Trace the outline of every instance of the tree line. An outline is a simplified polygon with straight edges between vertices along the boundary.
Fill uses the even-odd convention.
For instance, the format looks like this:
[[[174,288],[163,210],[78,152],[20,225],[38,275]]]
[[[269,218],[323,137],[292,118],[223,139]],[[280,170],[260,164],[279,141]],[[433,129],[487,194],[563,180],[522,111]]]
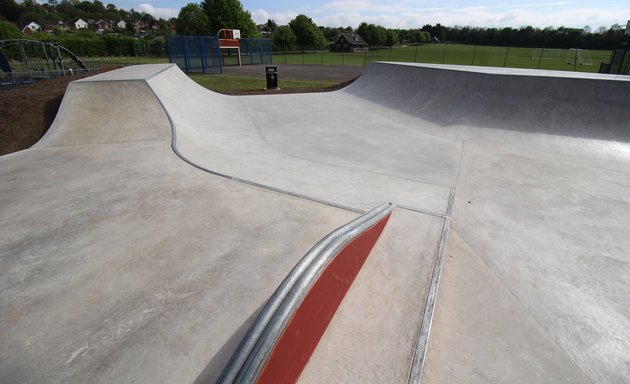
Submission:
[[[302,14],[297,16],[286,25],[279,26],[271,19],[262,27],[255,24],[249,11],[245,10],[239,0],[204,0],[199,3],[189,3],[180,10],[178,17],[170,20],[158,20],[160,27],[149,30],[149,36],[172,34],[169,25],[175,24],[177,33],[185,35],[216,35],[219,29],[226,28],[240,29],[242,37],[264,37],[272,39],[275,51],[324,49],[342,33],[359,33],[371,48],[389,47],[400,44],[422,44],[432,42],[442,42],[482,45],[561,48],[610,49],[622,46],[626,41],[623,28],[618,23],[608,28],[603,27],[593,30],[587,26],[583,28],[536,28],[529,26],[514,28],[447,27],[438,23],[434,25],[428,24],[418,28],[394,29],[364,22],[356,28],[349,26],[336,28],[317,26],[310,17]],[[150,14],[119,9],[113,4],[106,5],[99,0],[88,1],[72,0],[48,0],[48,4],[40,4],[33,0],[25,0],[19,4],[14,0],[0,0],[0,39],[21,37],[17,26],[33,21],[42,22],[69,21],[77,18],[113,20],[124,20],[129,22],[125,30],[112,30],[118,35],[131,36],[135,33],[133,23],[139,21],[148,23],[157,21]],[[131,42],[116,45],[110,37],[110,42],[98,46],[128,46]],[[54,36],[62,36],[65,31],[55,31]],[[120,47],[110,51],[126,51]],[[83,32],[82,38],[92,37]]]
[[[620,24],[615,24],[608,28],[600,27],[595,30],[588,26],[581,28],[558,27],[536,28],[529,26],[514,28],[509,27],[501,28],[459,27],[447,27],[438,24],[422,26],[421,30],[428,32],[442,41],[466,44],[498,46],[537,47],[565,48],[602,49],[602,50],[618,48],[626,44],[628,37],[624,35],[624,29]]]
[[[417,28],[403,29],[394,29],[364,22],[356,28],[349,26],[336,28],[317,26],[309,16],[298,15],[286,25],[279,26],[272,20],[268,20],[262,31],[262,37],[271,37],[276,51],[311,50],[324,49],[338,38],[341,33],[358,33],[371,48],[389,47],[400,44],[422,44],[432,42],[443,42],[480,45],[563,48],[610,49],[622,46],[626,40],[622,26],[616,24],[608,28],[603,27],[593,30],[589,27],[579,28],[558,27],[536,28],[529,26],[517,28],[508,27],[502,28],[462,27],[461,26],[447,27],[438,23],[434,25],[428,24]],[[191,3],[182,8],[177,20],[177,32],[181,34],[194,35],[215,35],[220,28],[231,28],[240,29],[244,37],[261,37],[248,11],[244,10],[239,0],[203,0],[201,4]]]

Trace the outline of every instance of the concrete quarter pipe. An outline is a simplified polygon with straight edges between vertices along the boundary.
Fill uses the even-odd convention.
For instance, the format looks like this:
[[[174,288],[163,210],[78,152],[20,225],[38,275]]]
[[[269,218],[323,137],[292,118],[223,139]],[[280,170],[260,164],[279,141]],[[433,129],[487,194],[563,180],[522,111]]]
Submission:
[[[373,62],[353,85],[333,93],[233,97],[214,94],[194,84],[174,65],[155,65],[131,67],[74,82],[69,86],[57,118],[46,136],[33,148],[0,158],[0,373],[0,383],[114,382],[214,382],[270,295],[309,248],[330,232],[385,201],[397,206],[298,379],[302,383],[345,382],[502,383],[625,383],[630,375],[630,261],[627,229],[630,222],[630,81],[625,77],[522,70]]]

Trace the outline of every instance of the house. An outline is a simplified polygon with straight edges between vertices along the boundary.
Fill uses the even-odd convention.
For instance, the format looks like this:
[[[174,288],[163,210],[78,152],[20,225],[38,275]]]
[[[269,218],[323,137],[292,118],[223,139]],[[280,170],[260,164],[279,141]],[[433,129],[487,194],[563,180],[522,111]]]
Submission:
[[[355,33],[342,33],[337,39],[336,41],[330,44],[330,52],[364,52],[368,51],[368,45],[361,36]]]
[[[152,30],[158,32],[160,28],[160,24],[159,21],[155,20],[150,23],[150,26]]]
[[[100,19],[95,23],[95,27],[97,31],[103,31],[109,28],[110,26],[110,24],[106,21],[102,19]]]
[[[82,19],[78,18],[80,19],[78,19],[71,23],[72,28],[76,30],[83,29],[87,29],[88,27],[88,23]]]
[[[22,34],[27,35],[31,35],[37,32],[37,31],[41,29],[41,25],[33,21],[30,22],[21,29]]]
[[[135,22],[133,26],[134,30],[145,31],[148,26],[146,23],[141,20]]]
[[[67,24],[63,21],[43,21],[41,22],[42,28],[40,29],[49,34],[53,34],[56,30],[62,30],[64,31],[68,29]]]
[[[261,24],[257,25],[257,29],[259,33],[264,35],[268,35],[272,34],[271,28],[269,27],[267,23],[263,24]]]
[[[121,20],[119,21],[115,24],[118,28],[125,29],[127,24],[126,23],[124,20]]]

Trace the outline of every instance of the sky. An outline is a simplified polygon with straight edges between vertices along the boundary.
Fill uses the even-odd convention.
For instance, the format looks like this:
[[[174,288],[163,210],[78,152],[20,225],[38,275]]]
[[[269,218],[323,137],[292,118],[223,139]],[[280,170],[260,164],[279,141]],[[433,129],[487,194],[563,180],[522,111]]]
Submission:
[[[270,0],[241,0],[243,7],[251,13],[255,23],[261,24],[272,18],[278,25],[284,25],[299,14],[304,14],[312,18],[317,25],[332,27],[356,27],[363,21],[380,25],[389,28],[418,28],[423,25],[440,23],[447,26],[518,27],[530,25],[541,28],[550,26],[583,27],[588,25],[594,30],[602,26],[609,27],[615,23],[625,26],[630,17],[630,0],[609,0],[569,1],[535,0],[514,1],[450,0],[433,1],[415,0]],[[122,8],[147,12],[156,17],[176,17],[180,8],[193,0],[103,0],[104,3],[112,2]]]

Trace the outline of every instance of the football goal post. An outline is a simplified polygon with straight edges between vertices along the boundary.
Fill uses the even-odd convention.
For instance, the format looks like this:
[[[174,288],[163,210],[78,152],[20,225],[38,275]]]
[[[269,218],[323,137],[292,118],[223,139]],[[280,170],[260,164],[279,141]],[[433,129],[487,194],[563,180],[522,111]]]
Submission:
[[[591,57],[590,50],[578,49],[572,48],[568,50],[567,58],[566,62],[573,65],[577,64],[578,65],[593,65],[592,59]]]

